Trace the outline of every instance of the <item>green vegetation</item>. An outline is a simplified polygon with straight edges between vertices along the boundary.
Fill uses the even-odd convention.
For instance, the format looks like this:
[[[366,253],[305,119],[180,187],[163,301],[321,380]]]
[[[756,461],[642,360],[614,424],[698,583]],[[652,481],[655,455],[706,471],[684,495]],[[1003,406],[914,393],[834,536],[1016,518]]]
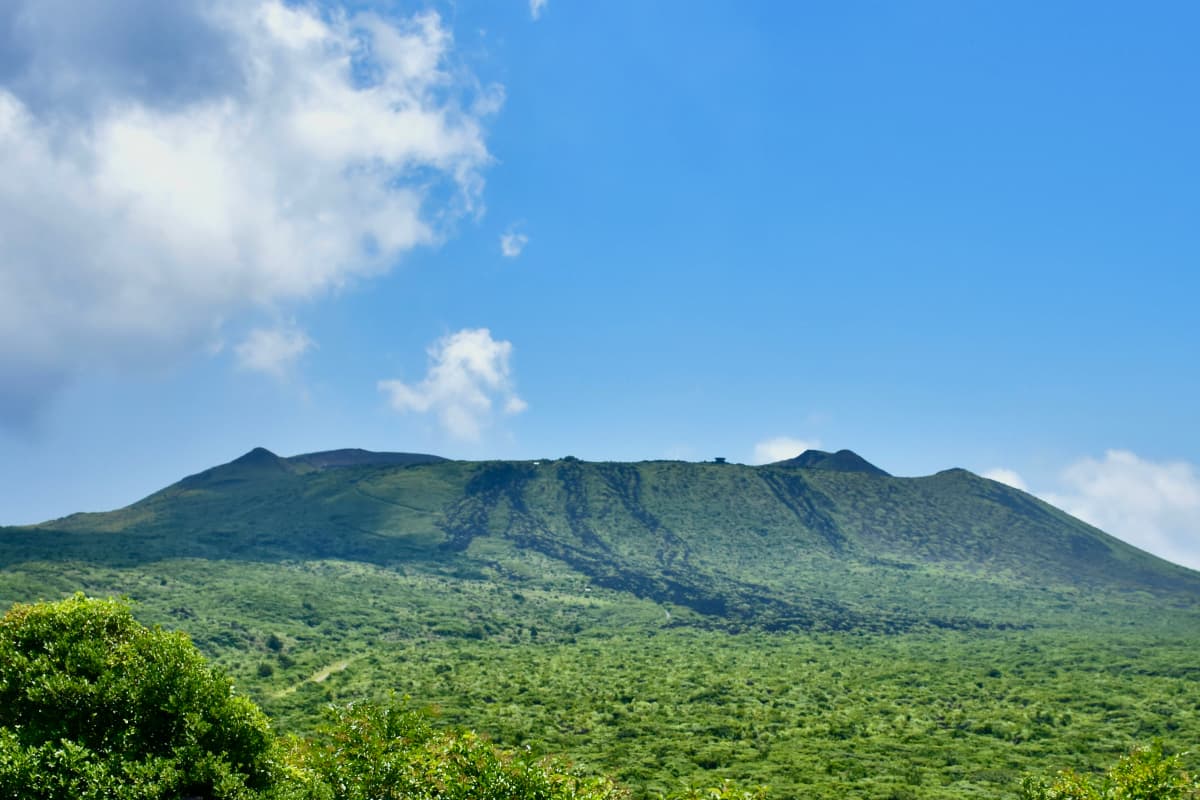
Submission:
[[[327,706],[311,734],[275,741],[256,706],[231,692],[229,682],[208,667],[183,635],[145,628],[133,620],[127,604],[76,597],[56,603],[14,606],[0,622],[0,795],[43,800],[78,798],[154,800],[186,796],[289,800],[381,800],[407,798],[494,800],[617,800],[627,793],[611,781],[523,747],[505,750],[471,732],[435,728],[430,715],[394,698]],[[662,737],[652,755],[670,770],[691,757],[707,763],[705,789],[639,789],[643,795],[676,800],[762,800],[763,790],[747,790],[726,779],[708,789],[737,747],[750,748],[760,760],[771,750],[770,733],[792,714],[773,710],[802,699],[816,708],[800,735],[823,753],[811,762],[793,761],[796,780],[774,796],[943,797],[970,796],[979,779],[947,783],[935,766],[958,763],[964,753],[988,761],[1005,790],[980,796],[1001,796],[1017,789],[1018,764],[1050,761],[1048,743],[1080,747],[1097,735],[1123,742],[1119,706],[1109,701],[1125,665],[1106,671],[1112,680],[1079,699],[1109,712],[1091,725],[1078,725],[1068,712],[1026,699],[1037,693],[1024,674],[1038,648],[1027,646],[1011,680],[993,666],[975,688],[916,713],[923,705],[882,696],[900,675],[911,694],[919,697],[921,683],[903,666],[899,649],[887,661],[893,676],[860,674],[855,681],[838,669],[791,692],[780,679],[831,662],[846,670],[885,663],[877,655],[849,663],[850,651],[809,658],[777,674],[759,668],[742,692],[734,685],[745,671],[738,654],[761,652],[762,642],[739,643],[708,663],[717,685],[694,666],[674,685],[630,684],[628,677],[650,673],[645,664],[604,664],[599,649],[590,649],[592,686],[576,685],[575,695],[598,694],[621,722],[614,739],[597,730],[604,749],[617,749],[622,760],[637,760],[628,731],[645,725]],[[1126,756],[1102,777],[1067,770],[1051,782],[1028,777],[1019,783],[1021,800],[1196,800],[1200,786],[1159,743]],[[977,719],[966,697],[1013,693],[1024,713],[1005,719]],[[681,727],[652,722],[693,706],[715,706],[720,745],[706,744],[695,714]],[[563,660],[527,676],[527,687],[541,685],[551,695],[571,697],[566,687],[582,676],[561,675]],[[1150,730],[1161,708],[1142,709],[1137,731]],[[625,672],[621,686],[595,685],[594,676]],[[732,729],[756,727],[757,739],[736,744]],[[647,661],[681,653],[671,646],[644,654]],[[1186,678],[1186,653],[1176,665]],[[891,774],[902,758],[906,770]],[[1065,736],[1056,729],[1078,727]]]
[[[1165,755],[1161,741],[1150,746],[1137,749],[1122,759],[1102,777],[1082,775],[1073,771],[1066,771],[1050,782],[1029,777],[1022,782],[1021,800],[1195,800],[1200,797],[1200,778],[1191,777],[1183,768],[1179,757]]]
[[[327,786],[337,800],[517,800],[617,800],[625,795],[609,779],[583,776],[574,774],[568,766],[550,759],[534,757],[527,752],[510,753],[494,747],[474,733],[435,731],[427,715],[410,709],[403,704],[393,701],[380,704],[365,703],[330,708],[324,721],[312,737],[294,742],[291,759],[297,773],[319,789],[310,790],[315,797]]]
[[[185,561],[123,571],[57,563],[23,569],[21,581],[85,586],[92,595],[125,589],[138,598],[140,619],[193,632],[197,646],[272,716],[281,731],[306,734],[321,724],[321,708],[369,699],[385,702],[392,690],[438,708],[441,724],[487,732],[500,747],[516,752],[569,754],[582,775],[613,775],[640,799],[670,793],[682,785],[769,785],[772,798],[1014,797],[1022,774],[1064,763],[1084,772],[1111,762],[1134,743],[1158,737],[1180,750],[1200,741],[1200,669],[1194,656],[1199,627],[1178,615],[1102,618],[1085,626],[983,631],[934,630],[894,635],[860,632],[730,632],[672,623],[655,604],[603,589],[572,594],[512,586],[498,577],[469,580],[402,574],[396,570],[343,562],[279,565]],[[270,677],[259,676],[261,663],[274,665]]]
[[[271,785],[270,737],[265,716],[248,699],[232,695],[229,682],[210,670],[184,635],[145,628],[134,620],[127,606],[120,603],[88,600],[80,596],[54,604],[14,606],[0,621],[0,794],[6,797],[53,800],[206,796],[224,800],[248,799]]]
[[[579,593],[584,587],[612,589],[683,612],[691,623],[731,630],[865,630],[892,633],[924,628],[981,629],[1060,621],[1063,610],[1147,608],[1148,593],[1158,605],[1196,608],[1200,576],[1136,550],[1015,489],[955,469],[914,480],[878,474],[869,464],[860,470],[651,462],[628,464],[577,461],[389,463],[320,468],[312,456],[285,460],[258,449],[227,465],[192,476],[120,512],[75,515],[32,528],[6,529],[0,537],[0,563],[11,566],[47,558],[121,568],[185,558],[258,562],[338,560],[459,578],[499,573],[509,580]],[[547,587],[541,573],[546,566],[559,579]]]
[[[436,730],[426,715],[392,699],[382,704],[360,703],[326,709],[326,718],[311,736],[275,743],[262,713],[248,699],[233,695],[228,681],[210,669],[183,635],[145,627],[134,621],[126,604],[77,596],[61,602],[13,606],[0,621],[0,796],[33,800],[164,800],[185,797],[242,800],[618,800],[626,794],[607,778],[581,776],[561,761],[499,749],[474,733]],[[715,798],[752,798],[727,784],[708,795]]]
[[[126,509],[0,531],[0,603],[58,598],[76,592],[130,597],[142,622],[188,632],[202,653],[271,716],[279,730],[313,743],[328,735],[327,705],[388,708],[394,692],[438,708],[440,724],[493,736],[499,763],[520,765],[552,753],[570,753],[576,778],[614,776],[638,800],[650,800],[692,786],[701,794],[729,779],[728,797],[765,783],[773,798],[1015,798],[1023,775],[1061,764],[1087,775],[1155,736],[1177,751],[1200,741],[1199,576],[1128,547],[1024,494],[957,469],[919,480],[889,477],[849,456],[765,467],[667,462],[593,464],[572,459],[520,462],[372,461],[371,455],[284,459],[260,451],[182,481]],[[319,769],[293,752],[289,768],[316,777]]]

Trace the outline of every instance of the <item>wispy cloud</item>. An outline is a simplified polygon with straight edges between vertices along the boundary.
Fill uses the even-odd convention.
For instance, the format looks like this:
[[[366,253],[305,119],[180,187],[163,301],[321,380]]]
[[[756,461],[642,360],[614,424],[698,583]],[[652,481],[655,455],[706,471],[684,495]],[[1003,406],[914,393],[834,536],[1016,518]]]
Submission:
[[[805,440],[785,436],[781,436],[758,442],[754,447],[754,464],[763,464],[772,463],[795,457],[807,450],[820,448],[820,442],[816,440]]]
[[[1061,475],[1061,486],[1058,491],[1041,493],[1042,498],[1076,516],[1136,546],[1181,564],[1200,570],[1200,473],[1194,465],[1183,461],[1157,462],[1144,459],[1129,451],[1109,449],[1102,458],[1083,458],[1069,466]]]
[[[1031,489],[1018,472],[1003,467],[987,470],[983,476],[1034,494],[1055,506],[1139,548],[1180,564],[1200,570],[1200,473],[1194,465],[1182,461],[1154,462],[1124,450],[1109,450],[1100,458],[1087,457],[1076,460],[1058,474],[1053,487]]]
[[[238,365],[243,369],[260,372],[279,378],[284,377],[300,357],[313,346],[312,340],[302,331],[292,326],[266,329],[258,328],[251,330],[245,339],[234,348]]]
[[[4,15],[20,48],[6,54],[0,82],[0,424],[20,425],[84,364],[123,370],[201,352],[213,335],[213,321],[242,319],[312,299],[356,279],[384,272],[411,248],[437,242],[449,221],[478,207],[488,155],[482,123],[503,97],[501,91],[483,88],[455,62],[452,36],[434,12],[394,19],[368,13],[325,12],[279,0],[149,0],[71,5],[41,0],[11,0]]]
[[[500,244],[501,252],[504,257],[512,259],[517,257],[522,253],[530,238],[525,234],[509,230],[500,236]]]
[[[493,339],[488,329],[465,329],[440,339],[428,348],[429,366],[424,379],[412,384],[394,379],[379,381],[378,388],[386,394],[393,409],[402,413],[434,413],[446,432],[458,439],[477,440],[492,419],[494,406],[499,403],[502,413],[510,415],[524,412],[528,405],[516,394],[510,361],[513,349],[511,342]]]
[[[529,4],[530,14],[533,20],[538,20],[546,7],[548,0],[529,0]]]

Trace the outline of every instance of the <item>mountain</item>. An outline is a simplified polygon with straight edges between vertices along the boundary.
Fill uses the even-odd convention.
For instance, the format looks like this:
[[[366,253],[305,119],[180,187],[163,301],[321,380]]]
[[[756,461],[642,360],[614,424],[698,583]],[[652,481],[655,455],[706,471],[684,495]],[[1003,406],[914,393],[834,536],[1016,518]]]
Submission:
[[[918,478],[893,477],[851,451],[809,452],[765,466],[669,461],[587,462],[571,457],[526,461],[463,462],[430,455],[341,450],[282,457],[258,447],[239,458],[185,478],[124,509],[0,530],[0,604],[83,593],[130,596],[142,621],[182,630],[287,732],[311,727],[326,704],[394,693],[438,706],[447,722],[483,731],[505,746],[569,754],[584,770],[614,774],[632,787],[633,800],[649,800],[678,785],[770,784],[772,799],[1016,797],[1022,772],[1093,768],[1155,736],[1182,752],[1200,740],[1195,643],[1200,635],[1200,575],[1141,552],[1021,491],[956,468]]]
[[[1029,626],[1108,600],[1127,607],[1150,602],[1194,609],[1200,594],[1200,575],[1144,553],[1017,489],[956,469],[921,478],[895,478],[851,451],[807,451],[792,459],[763,466],[669,461],[587,463],[571,457],[523,462],[461,462],[429,455],[340,450],[283,458],[259,447],[233,461],[188,477],[123,510],[77,515],[31,527],[6,529],[0,537],[0,552],[6,565],[45,558],[123,566],[180,558],[274,562],[331,559],[440,574],[472,574],[487,569],[521,575],[533,560],[554,563],[556,574],[673,608],[689,623],[735,629],[843,629],[897,631],[923,627],[970,628]]]

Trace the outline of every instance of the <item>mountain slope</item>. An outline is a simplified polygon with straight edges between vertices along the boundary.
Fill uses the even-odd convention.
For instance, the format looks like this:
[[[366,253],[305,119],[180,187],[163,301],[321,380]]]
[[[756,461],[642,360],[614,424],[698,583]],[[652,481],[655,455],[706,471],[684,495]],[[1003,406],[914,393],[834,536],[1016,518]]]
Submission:
[[[895,478],[851,452],[806,452],[795,459],[759,467],[675,462],[591,463],[571,458],[533,462],[456,462],[423,455],[343,450],[284,458],[259,448],[229,463],[189,477],[127,508],[104,514],[80,514],[29,528],[5,529],[0,535],[0,557],[8,567],[29,560],[59,559],[127,566],[169,558],[263,561],[335,559],[442,574],[472,574],[490,568],[529,581],[530,561],[550,559],[557,575],[577,575],[576,583],[622,592],[676,609],[676,620],[729,627],[901,630],[926,626],[961,628],[1036,625],[1106,603],[1123,607],[1163,605],[1192,610],[1200,597],[1200,575],[1137,550],[1019,490],[956,469],[921,478]]]

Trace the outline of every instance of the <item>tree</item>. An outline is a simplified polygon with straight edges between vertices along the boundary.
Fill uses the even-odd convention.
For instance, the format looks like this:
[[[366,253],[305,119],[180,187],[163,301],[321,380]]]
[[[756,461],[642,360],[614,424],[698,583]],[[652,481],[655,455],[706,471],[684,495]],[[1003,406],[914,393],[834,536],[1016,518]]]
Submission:
[[[1183,768],[1178,756],[1166,756],[1161,742],[1155,742],[1151,746],[1138,748],[1123,758],[1101,777],[1093,777],[1068,770],[1062,772],[1051,782],[1027,776],[1021,786],[1021,800],[1200,800],[1200,780],[1189,775]]]
[[[195,797],[235,800],[256,797],[273,784],[272,739],[266,717],[250,700],[233,694],[229,679],[211,669],[186,636],[140,625],[124,601],[88,599],[81,594],[60,602],[13,606],[0,621],[0,796],[45,800],[151,800]]]

